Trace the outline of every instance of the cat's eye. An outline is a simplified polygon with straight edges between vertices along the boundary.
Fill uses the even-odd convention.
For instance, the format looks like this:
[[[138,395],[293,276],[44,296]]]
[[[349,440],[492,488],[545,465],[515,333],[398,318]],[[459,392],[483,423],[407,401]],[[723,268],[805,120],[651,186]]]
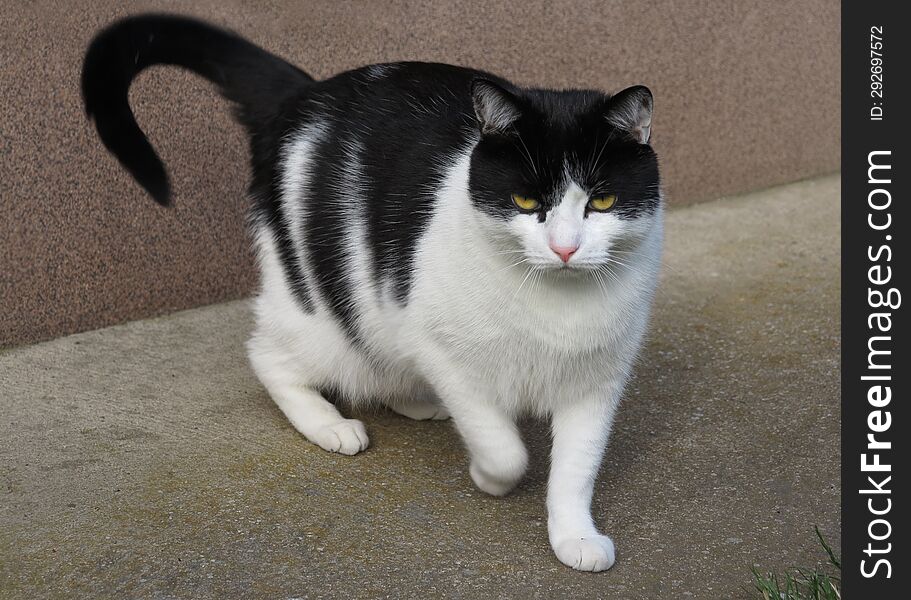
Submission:
[[[516,207],[523,211],[534,211],[540,208],[540,203],[538,200],[516,194],[512,194],[511,198]]]
[[[599,212],[604,212],[609,210],[616,204],[617,196],[613,194],[592,197],[587,205],[591,210]]]

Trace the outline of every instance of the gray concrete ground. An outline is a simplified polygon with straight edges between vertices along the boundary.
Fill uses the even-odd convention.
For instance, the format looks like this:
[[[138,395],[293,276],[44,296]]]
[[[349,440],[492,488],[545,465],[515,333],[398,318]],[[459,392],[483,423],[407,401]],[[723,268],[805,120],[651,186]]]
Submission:
[[[473,489],[460,443],[449,422],[412,422],[380,409],[366,415],[373,447],[355,458],[328,454],[300,439],[274,407],[246,364],[243,345],[251,324],[246,301],[217,305],[0,352],[0,597],[237,598],[343,597],[358,598],[749,598],[749,567],[811,566],[823,557],[812,532],[816,523],[835,546],[839,543],[839,178],[827,177],[670,212],[664,271],[649,340],[622,408],[594,500],[596,519],[618,544],[618,563],[602,574],[577,573],[559,564],[548,549],[543,501],[548,430],[537,422],[524,427],[535,457],[529,476],[514,494],[498,500]]]

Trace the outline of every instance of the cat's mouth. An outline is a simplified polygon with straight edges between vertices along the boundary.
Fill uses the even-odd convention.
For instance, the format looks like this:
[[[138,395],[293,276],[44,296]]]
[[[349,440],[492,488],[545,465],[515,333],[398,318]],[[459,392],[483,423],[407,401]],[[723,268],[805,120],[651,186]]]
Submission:
[[[567,263],[546,262],[534,265],[535,269],[558,280],[581,280],[585,279],[604,280],[615,280],[619,275],[618,271],[627,268],[610,260],[600,261],[589,261],[575,263],[571,261]]]
[[[597,270],[597,266],[587,263],[581,263],[545,262],[534,266],[538,269],[559,276],[570,277],[577,276],[583,276]]]

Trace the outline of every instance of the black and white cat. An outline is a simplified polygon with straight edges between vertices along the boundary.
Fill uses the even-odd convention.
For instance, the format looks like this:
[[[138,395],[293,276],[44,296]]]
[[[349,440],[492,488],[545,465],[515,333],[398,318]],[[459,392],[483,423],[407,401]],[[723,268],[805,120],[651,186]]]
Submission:
[[[263,284],[255,303],[256,327],[247,349],[256,374],[287,418],[307,439],[327,450],[352,455],[369,447],[363,422],[346,418],[322,394],[331,389],[351,403],[380,402],[411,419],[453,419],[469,451],[471,479],[483,492],[506,495],[521,480],[529,459],[515,423],[524,412],[551,418],[553,442],[547,496],[549,540],[559,560],[577,570],[607,570],[616,559],[612,540],[597,531],[590,510],[593,488],[617,406],[643,337],[659,270],[663,209],[656,156],[649,144],[653,96],[640,85],[614,95],[582,90],[556,91],[521,88],[489,73],[447,65],[411,62],[371,65],[320,81],[233,34],[191,19],[151,15],[128,18],[99,33],[86,54],[82,82],[85,104],[105,145],[160,204],[168,204],[170,192],[164,167],[135,121],[128,103],[129,84],[140,71],[153,64],[176,64],[210,79],[235,106],[237,117],[249,132],[252,158],[252,227]]]

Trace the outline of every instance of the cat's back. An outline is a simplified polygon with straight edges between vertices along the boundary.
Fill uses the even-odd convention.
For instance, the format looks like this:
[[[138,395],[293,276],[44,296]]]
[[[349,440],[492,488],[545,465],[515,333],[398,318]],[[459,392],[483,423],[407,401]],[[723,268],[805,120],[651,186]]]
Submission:
[[[354,121],[367,117],[386,116],[384,123],[392,127],[405,124],[421,124],[436,132],[446,129],[445,117],[451,116],[470,117],[464,126],[474,127],[470,88],[472,80],[479,77],[502,81],[500,77],[478,70],[440,63],[409,61],[373,64],[342,73],[310,86],[309,93],[323,103],[325,109],[344,120],[347,115]],[[344,114],[353,110],[355,114]]]

